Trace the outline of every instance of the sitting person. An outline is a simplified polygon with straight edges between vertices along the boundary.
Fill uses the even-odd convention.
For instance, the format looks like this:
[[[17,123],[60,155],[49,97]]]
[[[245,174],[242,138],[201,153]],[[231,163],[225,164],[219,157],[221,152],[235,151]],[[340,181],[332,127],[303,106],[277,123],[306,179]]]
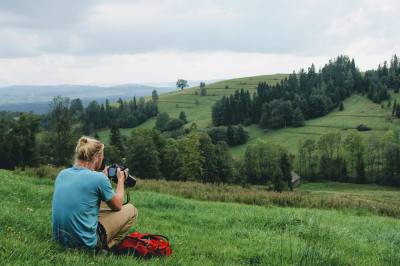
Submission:
[[[75,150],[75,163],[73,167],[61,171],[56,178],[52,204],[52,227],[53,239],[67,247],[79,247],[99,250],[108,250],[118,244],[128,233],[132,225],[134,225],[138,214],[137,209],[131,204],[127,204],[123,205],[124,195],[124,185],[125,177],[128,176],[128,169],[124,171],[117,170],[118,183],[117,184],[115,193],[107,176],[107,168],[102,172],[95,172],[102,166],[104,145],[100,141],[86,137],[81,137],[79,140]]]

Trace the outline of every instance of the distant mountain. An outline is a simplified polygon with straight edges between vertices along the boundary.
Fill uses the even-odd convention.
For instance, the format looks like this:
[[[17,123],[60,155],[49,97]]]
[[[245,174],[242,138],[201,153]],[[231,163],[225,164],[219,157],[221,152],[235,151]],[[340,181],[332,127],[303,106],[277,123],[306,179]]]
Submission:
[[[4,87],[0,87],[0,111],[31,111],[37,113],[42,113],[47,112],[49,104],[53,97],[58,96],[73,98],[80,98],[85,104],[92,100],[96,100],[102,103],[106,99],[114,101],[121,97],[122,98],[129,98],[134,96],[138,97],[151,95],[152,91],[155,89],[159,94],[176,90],[176,86],[167,86],[159,87],[136,84],[122,84],[124,85],[110,86],[74,85],[46,85],[42,86],[22,85],[17,85]]]

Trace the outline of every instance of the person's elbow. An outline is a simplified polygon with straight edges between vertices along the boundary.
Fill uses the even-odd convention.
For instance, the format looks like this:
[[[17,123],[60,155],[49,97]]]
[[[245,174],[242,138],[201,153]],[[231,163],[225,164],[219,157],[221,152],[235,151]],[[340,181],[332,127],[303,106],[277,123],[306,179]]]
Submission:
[[[107,201],[107,205],[109,206],[111,210],[116,211],[120,211],[122,208],[123,202],[122,198],[117,195],[116,195],[109,201]]]

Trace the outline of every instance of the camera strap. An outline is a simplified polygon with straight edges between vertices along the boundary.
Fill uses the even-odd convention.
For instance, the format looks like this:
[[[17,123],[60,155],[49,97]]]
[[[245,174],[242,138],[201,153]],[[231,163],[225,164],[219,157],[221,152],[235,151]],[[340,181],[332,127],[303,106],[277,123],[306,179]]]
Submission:
[[[124,205],[128,204],[130,201],[130,194],[128,189],[126,188],[125,187],[126,201],[122,204]]]

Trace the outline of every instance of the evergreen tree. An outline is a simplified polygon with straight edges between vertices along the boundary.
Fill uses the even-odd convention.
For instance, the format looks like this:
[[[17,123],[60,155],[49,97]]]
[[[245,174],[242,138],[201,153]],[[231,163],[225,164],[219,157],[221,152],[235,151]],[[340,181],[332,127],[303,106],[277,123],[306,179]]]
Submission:
[[[124,157],[125,152],[123,151],[125,150],[124,147],[121,136],[120,130],[114,125],[113,125],[110,130],[110,139],[109,141],[110,145],[116,148],[121,158]]]
[[[273,190],[277,192],[282,192],[284,189],[283,175],[282,170],[278,167],[276,167],[274,173],[273,171],[272,178]]]
[[[54,163],[57,165],[67,165],[70,161],[72,157],[73,148],[74,142],[74,138],[72,130],[72,116],[69,107],[70,102],[68,98],[55,97],[52,102],[50,106],[50,126],[52,134],[49,141],[54,152]]]
[[[180,111],[179,118],[181,120],[186,124],[188,122],[187,119],[186,115],[184,111],[182,111],[181,113]]]
[[[161,132],[166,130],[167,124],[169,122],[170,118],[168,114],[169,113],[164,112],[157,115],[157,119],[155,124],[155,128],[161,131]]]
[[[292,125],[296,127],[303,126],[304,124],[304,116],[300,108],[298,106],[293,112],[293,118]]]
[[[157,102],[159,98],[157,91],[158,90],[153,90],[152,93],[152,98],[153,102]]]
[[[343,111],[344,109],[344,107],[343,102],[340,102],[339,109],[339,111]]]
[[[127,165],[132,173],[139,177],[144,178],[160,178],[162,177],[160,169],[160,155],[156,145],[152,136],[152,131],[145,129],[140,129],[138,130],[134,130],[128,142],[127,158],[126,159]]]
[[[287,184],[291,191],[292,190],[293,190],[292,186],[291,169],[291,165],[287,153],[283,153],[281,156],[279,164],[282,174],[282,178],[283,182],[287,183]]]
[[[228,145],[233,146],[235,143],[235,133],[233,127],[229,125],[227,128],[226,134],[227,136],[227,141]]]

